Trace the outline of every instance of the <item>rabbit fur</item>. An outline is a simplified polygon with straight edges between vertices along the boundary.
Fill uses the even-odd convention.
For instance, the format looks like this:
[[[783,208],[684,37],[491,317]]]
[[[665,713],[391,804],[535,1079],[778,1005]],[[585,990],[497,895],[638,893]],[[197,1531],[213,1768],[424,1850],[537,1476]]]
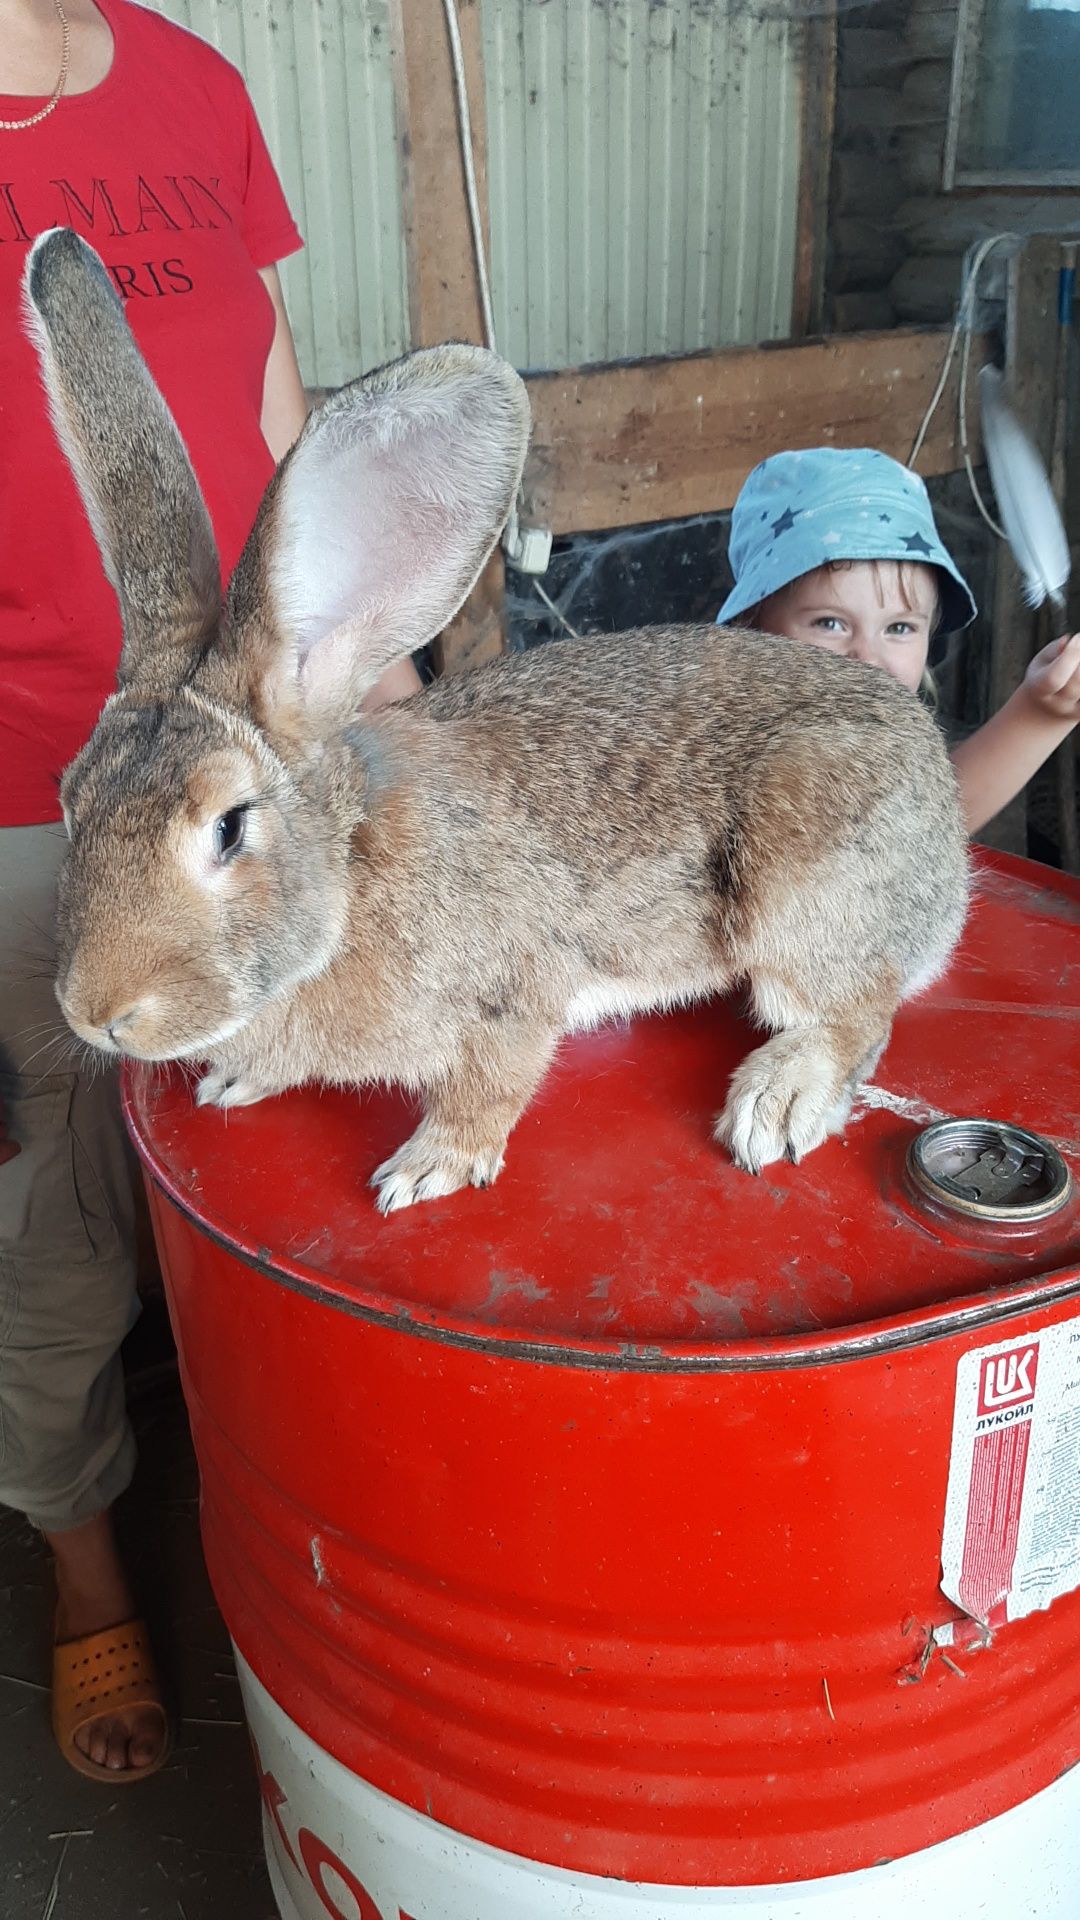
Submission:
[[[715,1133],[743,1169],[803,1155],[845,1124],[857,1083],[874,1070],[899,1002],[941,971],[962,929],[967,895],[967,852],[953,776],[937,728],[912,696],[883,672],[760,633],[671,627],[555,644],[500,660],[368,716],[360,705],[383,669],[439,632],[462,602],[504,524],[520,480],[530,420],[523,382],[496,354],[460,344],[416,352],[337,393],[312,416],[273,480],[224,599],[211,529],[185,450],[96,255],[70,231],[37,239],[26,269],[27,306],[51,409],[120,601],[124,636],[118,688],[61,787],[70,844],[60,887],[58,1000],[74,1032],[105,1054],[206,1063],[198,1099],[230,1108],[305,1082],[399,1082],[421,1096],[419,1128],[373,1177],[383,1211],[495,1180],[511,1133],[568,1030],[746,985],[755,1018],[772,1033],[735,1071]]]

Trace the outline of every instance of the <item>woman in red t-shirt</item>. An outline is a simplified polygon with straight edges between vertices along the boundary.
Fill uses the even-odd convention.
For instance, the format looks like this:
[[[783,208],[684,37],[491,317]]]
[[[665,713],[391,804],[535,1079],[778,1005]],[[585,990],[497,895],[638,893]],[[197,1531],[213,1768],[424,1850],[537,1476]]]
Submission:
[[[240,76],[200,39],[129,0],[0,0],[0,1123],[0,1252],[0,1501],[24,1511],[47,1535],[58,1577],[52,1713],[62,1752],[81,1771],[112,1781],[160,1766],[168,1734],[152,1662],[115,1547],[109,1508],[131,1478],[135,1451],[125,1413],[119,1347],[135,1316],[132,1197],[112,1077],[80,1074],[70,1061],[52,993],[52,896],[64,846],[58,799],[59,774],[84,743],[114,682],[121,641],[118,606],[45,408],[36,363],[21,317],[21,277],[29,244],[41,229],[70,225],[96,248],[111,273],[141,347],[183,433],[213,520],[224,573],[231,573],[274,465],[297,435],[307,410],[275,264],[301,245]],[[89,1655],[100,1678],[92,1716],[78,1706],[78,1678]],[[395,698],[419,684],[408,666],[387,677],[379,696]],[[125,1671],[108,1671],[117,1627],[124,1626]]]

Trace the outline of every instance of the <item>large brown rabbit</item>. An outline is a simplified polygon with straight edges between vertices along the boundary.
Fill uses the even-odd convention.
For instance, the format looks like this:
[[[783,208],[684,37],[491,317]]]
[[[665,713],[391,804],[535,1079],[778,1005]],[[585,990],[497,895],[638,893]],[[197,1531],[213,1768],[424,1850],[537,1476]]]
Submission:
[[[184,448],[96,256],[69,231],[53,231],[33,246],[26,286],[51,406],[121,604],[125,637],[118,689],[62,786],[70,848],[60,894],[60,1004],[76,1034],[108,1054],[208,1062],[198,1098],[224,1106],[253,1102],[300,1082],[403,1082],[423,1098],[419,1129],[373,1177],[384,1211],[495,1179],[511,1132],[566,1032],[633,1009],[668,1005],[743,984],[769,1037],[736,1071],[715,1133],[744,1169],[803,1155],[845,1124],[856,1085],[878,1062],[898,1003],[944,967],[965,917],[966,854],[953,777],[934,723],[892,677],[777,638],[709,629],[660,629],[549,646],[449,681],[369,719],[359,703],[384,668],[437,633],[460,605],[504,523],[523,468],[529,414],[524,384],[495,354],[463,345],[418,352],[339,392],[313,416],[272,482],[223,607],[211,529]]]

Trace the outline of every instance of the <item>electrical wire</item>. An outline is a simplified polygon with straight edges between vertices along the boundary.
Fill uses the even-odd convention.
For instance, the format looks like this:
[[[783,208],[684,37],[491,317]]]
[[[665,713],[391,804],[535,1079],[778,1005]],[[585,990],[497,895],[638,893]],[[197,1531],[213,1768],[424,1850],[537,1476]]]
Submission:
[[[566,617],[556,603],[548,594],[541,584],[536,576],[531,576],[533,585],[540,598],[564,628],[573,638],[578,639],[582,637]]]
[[[996,247],[1008,241],[1016,242],[1019,237],[1007,231],[988,236],[971,250],[965,262],[959,303],[938,382],[917,433],[907,462],[908,468],[913,468],[924,443],[928,431],[946,388],[953,360],[962,334],[966,332],[968,350],[970,354],[970,334],[979,277],[986,260]]]
[[[454,78],[459,136],[486,344],[493,352],[496,347],[494,317],[475,167],[470,108],[463,50],[455,0],[443,0]]]
[[[1005,530],[993,516],[986,504],[978,484],[971,456],[967,430],[968,410],[968,388],[970,365],[971,328],[969,324],[965,331],[961,359],[958,395],[958,423],[960,447],[965,471],[971,493],[981,517],[987,526],[997,538],[1003,541],[1008,540]]]
[[[456,0],[443,0],[453,70],[458,128],[470,224],[486,345],[493,351],[497,350],[490,277],[485,247],[475,166],[467,79],[456,4]],[[534,575],[529,575],[536,593],[570,635],[577,640],[581,637]],[[520,487],[509,516],[506,530],[512,544],[517,533],[522,497]]]
[[[986,261],[997,247],[1007,243],[1022,247],[1025,238],[1009,230],[989,235],[970,249],[965,259],[959,302],[937,385],[915,438],[907,464],[913,468],[923,445],[930,425],[945,391],[957,348],[962,336],[957,402],[958,439],[965,473],[971,494],[981,519],[999,540],[1008,540],[1005,531],[990,511],[979,485],[971,455],[968,426],[971,344],[979,278]],[[1063,245],[1068,236],[1062,233]]]

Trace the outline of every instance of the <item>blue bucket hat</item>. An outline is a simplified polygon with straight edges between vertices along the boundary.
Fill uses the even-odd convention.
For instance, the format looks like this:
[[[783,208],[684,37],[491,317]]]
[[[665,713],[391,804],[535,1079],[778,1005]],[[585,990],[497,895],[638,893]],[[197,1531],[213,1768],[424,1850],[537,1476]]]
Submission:
[[[744,484],[733,509],[728,556],[736,582],[718,617],[718,624],[727,624],[801,577],[832,561],[914,561],[939,570],[942,630],[955,633],[975,619],[978,610],[970,589],[938,536],[926,487],[918,476],[887,455],[872,449],[840,449],[828,447],[780,453],[757,465]]]

